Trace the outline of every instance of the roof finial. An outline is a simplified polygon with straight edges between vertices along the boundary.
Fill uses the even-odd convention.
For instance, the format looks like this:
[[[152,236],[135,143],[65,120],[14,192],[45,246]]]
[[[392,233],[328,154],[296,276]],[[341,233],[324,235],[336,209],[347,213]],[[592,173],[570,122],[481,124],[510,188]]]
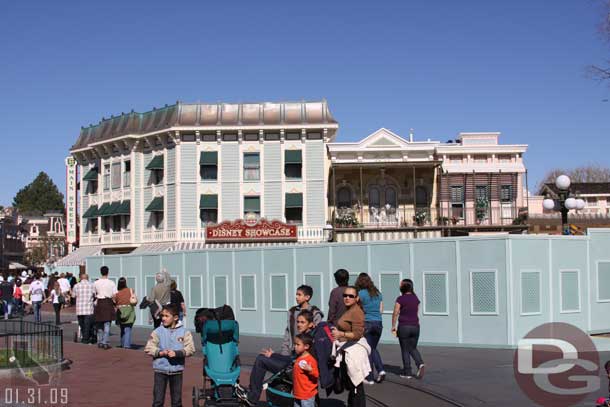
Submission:
[[[409,135],[409,142],[413,142],[414,134],[414,129],[412,128],[410,128]]]

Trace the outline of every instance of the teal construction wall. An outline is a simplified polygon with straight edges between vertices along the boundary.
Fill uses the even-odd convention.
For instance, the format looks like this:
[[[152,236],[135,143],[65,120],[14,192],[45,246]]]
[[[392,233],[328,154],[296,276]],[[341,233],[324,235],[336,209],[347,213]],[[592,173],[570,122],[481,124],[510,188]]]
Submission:
[[[359,272],[368,272],[384,296],[384,340],[392,340],[389,330],[393,305],[399,293],[399,281],[404,278],[413,278],[420,301],[421,341],[425,343],[504,346],[513,345],[531,329],[545,322],[569,322],[588,332],[610,331],[610,247],[610,229],[597,229],[584,236],[508,235],[504,236],[452,238],[255,248],[229,249],[152,254],[91,257],[87,259],[87,271],[94,279],[101,265],[109,266],[111,277],[125,276],[140,298],[149,293],[154,283],[154,274],[165,267],[176,280],[186,300],[188,311],[187,326],[192,327],[192,317],[197,308],[219,306],[226,302],[233,307],[244,334],[281,336],[286,323],[286,311],[294,302],[294,293],[297,286],[306,283],[314,287],[313,303],[327,312],[328,294],[334,286],[333,272],[339,268],[349,269],[353,282]],[[137,324],[148,325],[148,314],[139,310]]]

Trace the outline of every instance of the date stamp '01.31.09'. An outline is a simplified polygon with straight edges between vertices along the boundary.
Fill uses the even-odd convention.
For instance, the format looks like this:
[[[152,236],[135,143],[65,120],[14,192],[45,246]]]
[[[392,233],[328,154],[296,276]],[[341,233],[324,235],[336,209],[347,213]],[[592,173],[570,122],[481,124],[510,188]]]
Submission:
[[[19,406],[23,407],[28,406],[37,406],[67,407],[69,404],[69,389],[64,387],[40,386],[34,387],[6,387],[0,391],[0,405],[5,406]]]

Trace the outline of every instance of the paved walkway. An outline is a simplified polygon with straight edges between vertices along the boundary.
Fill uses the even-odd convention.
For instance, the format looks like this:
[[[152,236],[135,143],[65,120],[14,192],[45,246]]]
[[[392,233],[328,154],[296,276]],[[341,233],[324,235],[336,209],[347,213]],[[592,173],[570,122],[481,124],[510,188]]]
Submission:
[[[519,389],[513,377],[513,351],[509,350],[437,347],[426,346],[420,349],[427,366],[426,375],[423,381],[402,379],[397,376],[400,369],[400,352],[397,345],[381,345],[380,349],[388,374],[386,382],[365,387],[369,397],[368,405],[389,406],[445,407],[458,405],[469,406],[534,406]],[[137,348],[132,351],[115,348],[105,351],[93,346],[73,343],[72,338],[76,328],[73,314],[68,312],[63,314],[64,344],[65,357],[73,361],[70,368],[62,373],[61,383],[70,389],[70,405],[113,406],[119,405],[146,406],[152,402],[152,371],[150,358],[143,354],[142,349],[150,332],[148,328],[135,328],[133,341]],[[279,347],[279,338],[252,337],[243,335],[241,339],[240,350],[243,365],[241,382],[247,384],[249,371],[259,350],[264,347]],[[183,401],[185,406],[191,406],[191,394],[193,386],[200,386],[202,362],[199,336],[194,334],[198,354],[188,360],[183,390]],[[596,398],[606,395],[607,378],[601,376],[602,389],[583,402],[581,406],[593,406]],[[344,406],[345,395],[323,399],[323,407]],[[112,326],[111,345],[116,346],[119,340],[118,327]],[[610,352],[601,352],[601,364],[610,358]],[[44,319],[52,319],[52,313],[44,312]],[[455,402],[444,401],[435,394]]]

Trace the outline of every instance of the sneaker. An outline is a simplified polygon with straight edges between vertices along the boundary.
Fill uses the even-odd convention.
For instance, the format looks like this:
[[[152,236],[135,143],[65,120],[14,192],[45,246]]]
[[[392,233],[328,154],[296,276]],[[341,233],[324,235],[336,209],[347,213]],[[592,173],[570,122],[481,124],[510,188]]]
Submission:
[[[425,365],[422,363],[418,368],[418,370],[416,374],[416,376],[418,379],[422,379],[424,377],[425,369]]]
[[[384,381],[385,379],[386,373],[385,371],[380,371],[376,380],[377,383],[380,383]]]
[[[364,382],[369,385],[373,385],[376,383],[372,380],[365,380]]]
[[[413,378],[412,374],[406,374],[402,373],[404,374],[400,374],[400,377],[404,379],[411,379]]]

